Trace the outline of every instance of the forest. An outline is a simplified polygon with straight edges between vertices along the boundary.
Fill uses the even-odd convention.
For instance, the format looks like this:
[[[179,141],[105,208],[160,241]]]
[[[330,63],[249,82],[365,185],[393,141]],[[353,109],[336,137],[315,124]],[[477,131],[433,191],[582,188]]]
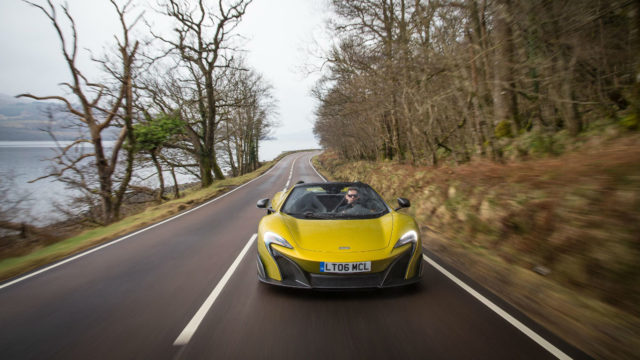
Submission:
[[[537,153],[560,153],[566,141],[614,122],[628,129],[637,129],[640,104],[640,2],[624,0],[533,0],[529,1],[495,0],[422,1],[418,0],[332,0],[331,5],[335,15],[330,27],[336,39],[335,45],[325,55],[325,73],[313,91],[319,102],[314,130],[323,147],[335,150],[345,159],[394,160],[434,166],[444,161],[460,164],[479,157],[498,161],[523,157]]]

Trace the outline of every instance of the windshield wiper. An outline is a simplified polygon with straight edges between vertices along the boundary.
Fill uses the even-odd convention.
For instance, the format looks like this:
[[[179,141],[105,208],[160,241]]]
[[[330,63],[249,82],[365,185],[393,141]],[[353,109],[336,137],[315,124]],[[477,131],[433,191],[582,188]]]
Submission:
[[[371,213],[341,213],[335,214],[334,218],[349,219],[370,219],[379,217],[385,214],[384,210],[379,212]]]
[[[319,213],[308,212],[304,213],[304,215],[305,218],[321,219],[331,219],[336,217],[335,214],[325,213]]]

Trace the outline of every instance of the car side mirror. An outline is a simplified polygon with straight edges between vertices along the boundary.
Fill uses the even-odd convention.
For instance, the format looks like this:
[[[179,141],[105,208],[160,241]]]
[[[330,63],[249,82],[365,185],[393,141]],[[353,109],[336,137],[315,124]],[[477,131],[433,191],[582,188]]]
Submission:
[[[270,214],[274,212],[274,210],[270,207],[268,207],[269,199],[267,198],[263,199],[261,199],[257,201],[256,206],[259,208],[266,208],[267,210],[267,214]]]
[[[394,210],[397,211],[403,208],[407,208],[411,206],[410,200],[409,200],[405,198],[399,198],[397,199],[399,207]]]

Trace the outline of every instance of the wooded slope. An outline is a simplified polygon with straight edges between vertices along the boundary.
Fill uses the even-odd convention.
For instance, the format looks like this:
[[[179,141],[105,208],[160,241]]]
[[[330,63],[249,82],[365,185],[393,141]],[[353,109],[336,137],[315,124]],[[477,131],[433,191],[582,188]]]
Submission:
[[[314,91],[320,101],[314,130],[324,148],[334,149],[345,159],[398,159],[427,164],[437,164],[446,158],[462,164],[475,157],[495,159],[524,155],[541,150],[555,152],[551,144],[555,136],[573,137],[601,122],[618,122],[629,128],[637,128],[640,103],[640,3],[626,0],[603,1],[585,0],[548,1],[476,0],[449,1],[365,0],[333,0],[331,4],[336,17],[330,26],[337,39],[334,46],[326,55],[327,72]],[[533,134],[534,140],[513,147],[514,138]]]

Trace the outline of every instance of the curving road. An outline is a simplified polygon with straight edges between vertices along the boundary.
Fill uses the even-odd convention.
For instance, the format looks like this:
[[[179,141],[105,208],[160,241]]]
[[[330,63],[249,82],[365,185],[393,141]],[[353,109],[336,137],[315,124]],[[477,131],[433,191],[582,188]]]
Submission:
[[[257,283],[254,234],[264,211],[255,207],[257,199],[269,197],[295,181],[323,181],[308,162],[315,152],[288,155],[263,176],[221,197],[188,212],[24,279],[0,284],[0,359],[322,359],[326,360],[359,358],[378,359],[529,359],[586,358],[584,354],[561,341],[452,269],[449,274],[463,280],[479,293],[474,296],[446,275],[433,254],[427,254],[423,281],[418,288],[347,292],[316,292],[275,288]]]

